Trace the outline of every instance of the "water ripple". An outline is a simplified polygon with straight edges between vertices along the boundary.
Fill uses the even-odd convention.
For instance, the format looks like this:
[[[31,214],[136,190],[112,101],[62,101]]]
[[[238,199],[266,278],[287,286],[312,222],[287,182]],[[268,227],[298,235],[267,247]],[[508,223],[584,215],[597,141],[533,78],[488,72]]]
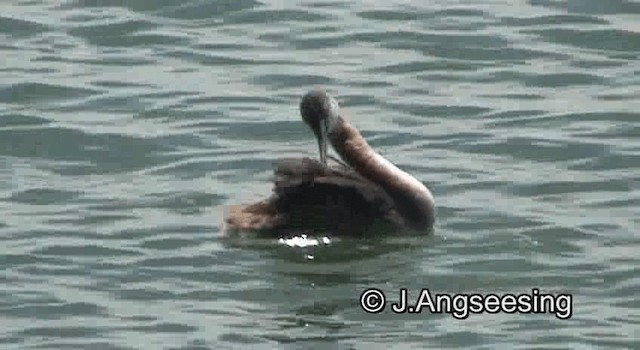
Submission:
[[[0,16],[0,33],[1,33],[15,37],[24,37],[36,35],[47,31],[48,28],[44,25],[36,22],[14,18]]]
[[[638,52],[640,45],[640,34],[632,31],[614,30],[589,30],[559,29],[540,29],[531,31],[532,34],[538,35],[546,41],[581,48],[607,51],[609,55],[613,55],[617,52]]]
[[[0,103],[23,104],[39,103],[50,102],[55,100],[74,99],[86,97],[99,93],[99,91],[83,88],[76,88],[57,85],[52,85],[40,83],[20,83],[5,87],[0,89]]]
[[[325,1],[185,0],[129,1],[74,0],[62,2],[23,1],[4,4],[0,22],[0,56],[0,241],[2,346],[9,348],[199,349],[257,347],[362,348],[388,346],[403,348],[551,348],[556,347],[637,348],[636,328],[640,322],[637,303],[640,196],[639,91],[637,3],[627,0],[528,1],[515,5],[507,2],[429,1]],[[337,96],[346,116],[382,155],[430,186],[437,201],[437,224],[433,235],[363,239],[301,234],[280,239],[260,237],[256,232],[227,236],[219,230],[226,205],[253,202],[271,194],[273,160],[283,156],[317,156],[317,147],[308,128],[300,121],[298,104],[301,93],[318,84]],[[562,321],[552,314],[473,314],[463,321],[446,314],[364,313],[357,302],[365,288],[380,288],[393,303],[404,287],[413,299],[423,287],[435,293],[530,293],[532,289],[573,295],[573,317]]]

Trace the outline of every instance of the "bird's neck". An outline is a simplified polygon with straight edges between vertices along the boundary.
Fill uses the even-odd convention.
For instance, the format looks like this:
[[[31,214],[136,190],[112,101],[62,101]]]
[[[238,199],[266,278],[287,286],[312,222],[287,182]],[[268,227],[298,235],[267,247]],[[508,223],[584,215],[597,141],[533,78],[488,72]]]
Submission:
[[[431,192],[419,181],[390,162],[372,149],[357,129],[341,118],[331,130],[329,136],[332,145],[341,158],[362,176],[379,185],[393,198],[397,206],[409,224],[418,227],[430,225],[433,221],[434,201]]]

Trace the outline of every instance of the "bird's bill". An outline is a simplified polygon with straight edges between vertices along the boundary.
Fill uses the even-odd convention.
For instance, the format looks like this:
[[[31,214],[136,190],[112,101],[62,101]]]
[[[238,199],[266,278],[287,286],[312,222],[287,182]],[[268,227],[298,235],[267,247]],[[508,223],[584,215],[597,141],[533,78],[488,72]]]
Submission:
[[[318,144],[319,150],[320,160],[326,167],[327,163],[327,133],[328,125],[326,120],[322,120],[320,123],[319,133],[318,138]]]

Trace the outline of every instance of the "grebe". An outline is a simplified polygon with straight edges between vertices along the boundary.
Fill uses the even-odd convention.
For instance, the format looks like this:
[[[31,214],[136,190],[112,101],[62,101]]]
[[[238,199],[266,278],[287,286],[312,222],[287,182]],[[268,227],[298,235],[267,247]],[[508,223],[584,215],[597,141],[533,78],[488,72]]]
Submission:
[[[273,194],[267,199],[251,205],[229,207],[225,220],[226,230],[250,230],[267,231],[278,234],[319,232],[340,235],[361,235],[371,232],[408,229],[422,231],[431,229],[435,220],[435,206],[432,194],[421,182],[388,161],[370,147],[358,130],[341,117],[338,102],[325,91],[317,89],[306,93],[300,102],[300,112],[305,123],[311,128],[317,139],[320,156],[320,161],[307,158],[287,158],[276,161]],[[346,164],[339,162],[331,166],[327,166],[327,140]]]

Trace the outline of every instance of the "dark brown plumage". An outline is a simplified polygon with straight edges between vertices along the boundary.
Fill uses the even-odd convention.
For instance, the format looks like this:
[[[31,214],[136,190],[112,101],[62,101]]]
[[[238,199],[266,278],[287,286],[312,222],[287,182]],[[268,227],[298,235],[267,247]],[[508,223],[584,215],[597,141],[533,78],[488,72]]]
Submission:
[[[339,235],[361,235],[403,226],[404,222],[395,210],[393,202],[387,193],[378,186],[365,179],[354,171],[341,165],[327,166],[318,161],[308,158],[285,158],[277,161],[274,172],[275,178],[272,196],[265,200],[246,207],[237,207],[227,218],[227,223],[232,229],[241,230],[261,231],[272,234],[329,233]]]
[[[320,161],[307,158],[288,158],[278,160],[275,166],[273,194],[266,200],[247,206],[231,206],[224,221],[228,230],[247,230],[267,232],[278,235],[310,233],[324,233],[340,235],[361,235],[398,229],[426,230],[431,228],[435,219],[433,198],[429,190],[420,182],[383,158],[372,149],[358,131],[340,116],[337,102],[323,90],[313,90],[303,97],[300,108],[303,119],[313,131],[318,141]],[[335,165],[327,166],[327,139],[347,164],[337,161]]]

